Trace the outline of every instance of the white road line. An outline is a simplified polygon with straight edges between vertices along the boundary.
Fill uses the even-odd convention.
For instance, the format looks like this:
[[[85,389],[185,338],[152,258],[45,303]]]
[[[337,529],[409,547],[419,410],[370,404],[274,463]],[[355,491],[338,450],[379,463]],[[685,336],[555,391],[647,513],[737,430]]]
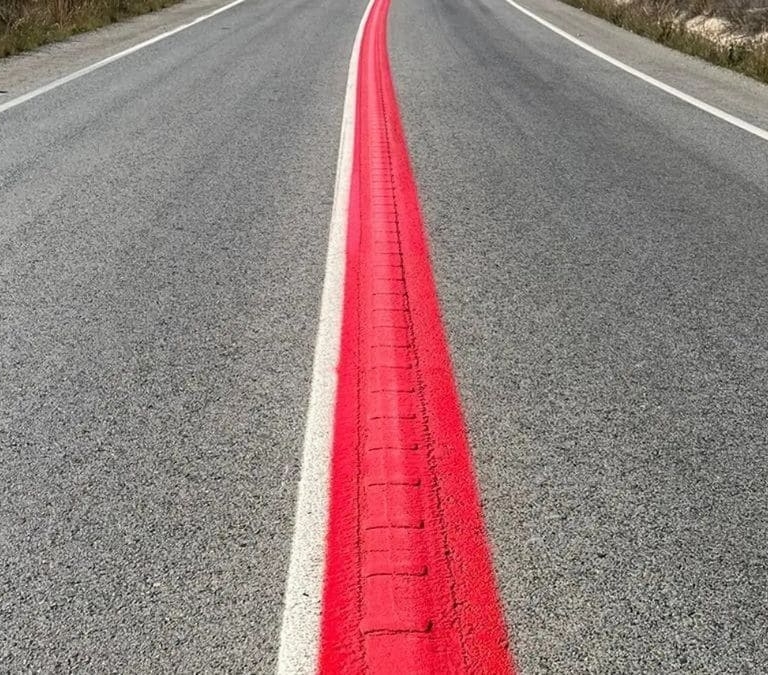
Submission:
[[[628,73],[665,92],[724,121],[764,140],[768,140],[768,131],[743,120],[737,117],[650,76],[610,56],[561,29],[522,6],[513,0],[505,0],[508,4],[535,21],[579,47]]]
[[[349,67],[343,111],[333,206],[331,216],[329,239],[311,388],[306,425],[301,473],[299,482],[292,549],[286,585],[277,672],[281,675],[315,674],[317,667],[327,528],[331,451],[337,388],[337,368],[339,359],[346,258],[346,237],[354,145],[359,52],[364,28],[374,0],[369,0],[354,41]]]
[[[59,87],[82,77],[122,58],[198,24],[247,1],[245,0],[236,0],[206,14],[200,16],[190,22],[158,35],[74,72],[15,98],[0,104],[0,113],[15,107]]]

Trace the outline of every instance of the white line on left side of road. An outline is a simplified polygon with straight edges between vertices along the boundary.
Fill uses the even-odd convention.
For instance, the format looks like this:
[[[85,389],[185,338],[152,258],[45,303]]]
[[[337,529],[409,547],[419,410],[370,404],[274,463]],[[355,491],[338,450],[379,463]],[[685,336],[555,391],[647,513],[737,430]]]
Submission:
[[[83,68],[51,82],[4,103],[0,104],[0,113],[15,107],[59,87],[82,77],[120,59],[196,25],[247,1],[245,0],[235,0],[210,12],[200,16],[187,23],[153,37]]]
[[[350,60],[343,108],[336,178],[319,320],[298,490],[290,561],[284,596],[284,605],[277,668],[278,675],[314,675],[317,669],[325,562],[331,456],[338,381],[337,370],[340,353],[346,258],[348,215],[354,153],[359,53],[364,29],[374,1],[370,0],[363,15],[354,41]]]
[[[538,23],[577,46],[635,77],[683,101],[728,123],[760,138],[768,141],[768,131],[750,123],[715,106],[709,104],[624,63],[616,58],[612,57],[554,25],[513,0],[504,0],[511,6]]]

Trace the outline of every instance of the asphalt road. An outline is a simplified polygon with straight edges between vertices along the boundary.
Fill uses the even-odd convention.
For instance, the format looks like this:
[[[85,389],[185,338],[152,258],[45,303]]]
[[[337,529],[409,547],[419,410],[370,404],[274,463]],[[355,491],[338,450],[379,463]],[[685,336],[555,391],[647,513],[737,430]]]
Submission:
[[[768,144],[667,95],[584,52],[496,0],[394,2],[389,33],[394,72],[431,240],[439,288],[474,449],[500,585],[523,673],[742,673],[768,670],[768,497],[768,227]]]
[[[0,115],[0,670],[123,672],[211,671],[272,672],[275,662],[328,230],[343,93],[350,50],[363,8],[360,2],[251,1]],[[389,24],[392,65],[429,233],[443,311],[473,446],[499,585],[521,673],[742,673],[768,670],[768,337],[768,144],[628,76],[532,22],[500,0],[394,0]],[[626,57],[667,65],[678,87],[705,67],[629,37]],[[615,41],[614,29],[587,20],[584,39]],[[527,5],[577,22],[572,9],[542,0]],[[716,75],[754,101],[754,85]]]
[[[271,671],[275,662],[326,247],[344,89],[350,50],[362,11],[356,2],[251,1],[4,114],[0,120],[0,320],[0,670],[135,672]]]

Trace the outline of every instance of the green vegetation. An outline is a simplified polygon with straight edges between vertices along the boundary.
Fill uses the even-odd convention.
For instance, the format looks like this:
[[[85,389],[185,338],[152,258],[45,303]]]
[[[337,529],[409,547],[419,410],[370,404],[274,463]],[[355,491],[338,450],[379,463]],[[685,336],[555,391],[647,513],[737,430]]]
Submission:
[[[715,64],[730,68],[768,84],[768,1],[736,0],[563,0],[567,3],[610,21],[619,26],[691,55],[703,58]],[[712,37],[694,32],[686,25],[687,21],[697,17],[717,18],[725,21],[730,31]]]
[[[43,44],[63,39],[72,35],[90,30],[133,16],[158,10],[181,0],[0,0],[0,57],[35,48]]]

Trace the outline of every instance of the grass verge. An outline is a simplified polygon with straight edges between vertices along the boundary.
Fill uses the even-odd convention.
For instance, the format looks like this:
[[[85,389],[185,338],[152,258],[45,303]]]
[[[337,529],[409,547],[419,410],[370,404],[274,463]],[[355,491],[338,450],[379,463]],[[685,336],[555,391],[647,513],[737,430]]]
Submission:
[[[182,0],[0,0],[0,58],[31,49],[134,16],[158,10],[181,1]]]
[[[724,7],[728,11],[718,11],[717,7],[704,5],[700,2],[684,0],[666,1],[630,0],[626,3],[619,0],[562,0],[567,3],[613,23],[623,28],[690,55],[702,58],[717,65],[729,68],[768,84],[768,41],[756,37],[768,29],[768,15],[761,12],[768,7],[751,7],[746,3],[740,10],[731,3]],[[685,23],[693,17],[714,17],[721,19],[733,28],[732,39],[722,35],[712,38],[692,32]]]

